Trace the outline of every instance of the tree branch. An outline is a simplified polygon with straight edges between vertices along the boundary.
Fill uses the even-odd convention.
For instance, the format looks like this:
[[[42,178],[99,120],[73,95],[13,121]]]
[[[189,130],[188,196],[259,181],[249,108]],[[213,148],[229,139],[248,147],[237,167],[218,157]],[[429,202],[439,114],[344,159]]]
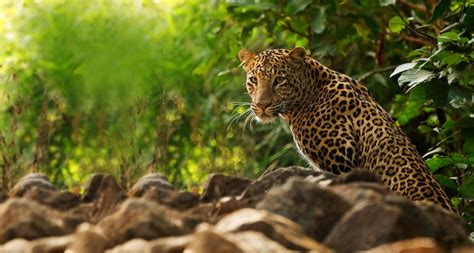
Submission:
[[[362,82],[369,77],[377,73],[379,73],[393,70],[398,66],[392,65],[394,66],[389,66],[381,68],[374,69],[361,75],[359,76],[361,77],[355,78],[360,82]]]

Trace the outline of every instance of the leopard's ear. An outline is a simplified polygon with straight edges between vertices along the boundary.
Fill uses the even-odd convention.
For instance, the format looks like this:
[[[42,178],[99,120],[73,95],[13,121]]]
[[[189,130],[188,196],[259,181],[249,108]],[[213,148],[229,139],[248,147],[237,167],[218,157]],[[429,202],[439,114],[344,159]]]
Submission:
[[[292,60],[300,61],[304,61],[304,60],[306,56],[306,50],[304,48],[300,47],[296,47],[291,51],[287,54],[291,57]]]
[[[241,66],[243,66],[244,70],[247,71],[251,68],[255,54],[250,51],[246,49],[241,49],[238,54],[238,56],[241,62]]]

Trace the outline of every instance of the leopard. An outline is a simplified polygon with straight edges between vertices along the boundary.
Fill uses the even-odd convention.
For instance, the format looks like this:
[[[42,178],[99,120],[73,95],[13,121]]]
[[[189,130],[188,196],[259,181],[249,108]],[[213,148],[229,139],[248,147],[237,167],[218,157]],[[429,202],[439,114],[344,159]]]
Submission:
[[[416,202],[433,204],[449,212],[457,212],[446,194],[431,172],[414,145],[401,128],[385,109],[370,95],[367,86],[347,75],[327,67],[316,60],[301,47],[297,47],[291,50],[285,49],[268,49],[256,54],[246,49],[241,49],[237,55],[246,74],[246,89],[251,99],[250,108],[258,122],[269,123],[280,117],[288,124],[298,151],[313,169],[340,174],[356,170],[366,170],[376,175],[388,189]]]

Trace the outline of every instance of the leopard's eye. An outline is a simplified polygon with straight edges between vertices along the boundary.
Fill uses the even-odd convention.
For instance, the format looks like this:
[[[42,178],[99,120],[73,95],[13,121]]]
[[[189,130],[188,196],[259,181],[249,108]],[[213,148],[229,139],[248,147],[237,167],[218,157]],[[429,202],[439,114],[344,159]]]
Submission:
[[[285,81],[285,78],[281,76],[277,76],[275,79],[275,83],[278,84],[279,84]]]
[[[250,82],[255,83],[253,84],[257,84],[258,81],[256,77],[253,76],[249,78]]]

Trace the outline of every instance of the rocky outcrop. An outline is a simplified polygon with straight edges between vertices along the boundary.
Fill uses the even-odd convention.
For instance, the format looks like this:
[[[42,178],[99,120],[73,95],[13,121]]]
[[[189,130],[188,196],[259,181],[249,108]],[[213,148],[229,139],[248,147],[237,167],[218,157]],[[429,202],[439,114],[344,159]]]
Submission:
[[[230,252],[318,252],[322,253],[367,252],[377,253],[392,252],[406,253],[411,252],[471,252],[474,248],[468,239],[468,229],[463,219],[456,214],[448,213],[434,205],[418,204],[387,190],[376,177],[367,172],[357,171],[341,176],[308,170],[300,167],[277,168],[254,181],[239,177],[214,174],[207,179],[202,195],[175,189],[163,175],[155,173],[144,176],[128,191],[128,197],[112,175],[95,174],[87,181],[82,195],[75,192],[57,191],[44,174],[30,174],[21,179],[10,192],[7,200],[0,204],[0,252],[105,252]]]

